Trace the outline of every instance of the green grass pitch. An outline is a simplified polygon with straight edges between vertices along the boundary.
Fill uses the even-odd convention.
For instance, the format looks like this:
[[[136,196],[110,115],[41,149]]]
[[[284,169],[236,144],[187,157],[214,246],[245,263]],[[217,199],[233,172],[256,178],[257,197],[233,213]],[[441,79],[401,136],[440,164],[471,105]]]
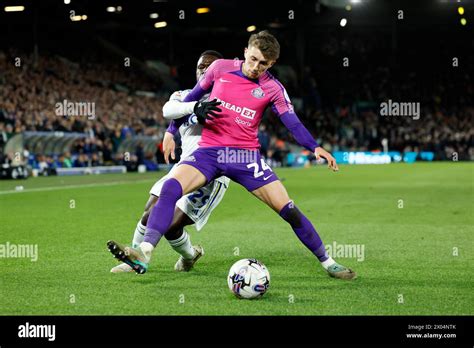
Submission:
[[[108,239],[129,243],[148,196],[148,191],[159,175],[155,173],[77,177],[31,178],[25,181],[0,181],[0,244],[38,244],[38,260],[0,257],[0,315],[338,315],[474,315],[474,292],[473,163],[439,163],[345,166],[336,174],[322,166],[306,169],[278,169],[278,174],[297,205],[311,220],[327,245],[357,245],[365,247],[363,260],[353,257],[336,258],[343,264],[352,267],[360,277],[351,283],[328,277],[311,253],[301,244],[289,226],[272,211],[234,182],[201,233],[188,228],[194,244],[203,244],[206,254],[190,273],[175,273],[172,268],[178,257],[164,238],[155,252],[147,275],[111,274],[108,270],[117,264],[105,247]],[[229,268],[236,260],[247,257],[257,258],[266,264],[271,274],[270,290],[262,299],[250,301],[236,299],[228,290],[226,279]],[[24,185],[24,190],[17,192],[14,187]]]

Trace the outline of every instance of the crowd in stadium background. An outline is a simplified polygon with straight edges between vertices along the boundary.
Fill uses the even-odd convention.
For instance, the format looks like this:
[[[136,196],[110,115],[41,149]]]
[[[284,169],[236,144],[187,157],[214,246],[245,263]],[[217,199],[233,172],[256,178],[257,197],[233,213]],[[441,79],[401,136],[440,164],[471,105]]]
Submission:
[[[383,151],[382,140],[387,138],[389,149],[403,153],[407,151],[432,151],[436,160],[449,160],[455,152],[459,160],[474,160],[472,118],[474,109],[470,103],[473,99],[472,76],[441,71],[426,73],[413,70],[408,79],[397,79],[397,72],[389,67],[389,62],[375,58],[384,47],[383,41],[374,38],[365,40],[355,37],[351,40],[338,40],[332,34],[319,38],[320,45],[304,68],[304,74],[297,74],[298,67],[290,64],[285,65],[292,75],[280,77],[276,68],[271,73],[282,79],[294,104],[298,117],[328,151]],[[123,154],[118,152],[119,145],[126,138],[141,135],[154,137],[157,141],[156,153],[146,153],[138,146],[131,159],[136,164],[164,163],[161,143],[167,124],[162,115],[162,107],[172,91],[164,90],[145,74],[102,61],[99,55],[91,59],[90,55],[81,61],[53,52],[41,52],[37,58],[30,52],[7,50],[0,53],[0,163],[7,163],[12,160],[13,154],[4,152],[5,143],[14,135],[26,131],[86,132],[89,137],[77,141],[70,152],[55,155],[44,153],[28,153],[30,166],[40,169],[61,167],[124,164]],[[285,164],[286,155],[294,142],[279,120],[268,109],[259,135],[262,151],[276,165]],[[383,117],[379,115],[380,103],[390,98],[397,100],[419,100],[421,105],[421,116],[419,120],[406,117]],[[64,100],[88,101],[96,104],[96,116],[93,120],[83,116],[58,116],[55,112],[55,104]],[[349,70],[327,71],[326,64],[345,54],[357,57],[368,68],[360,71]],[[137,90],[157,92],[154,96],[135,95]],[[23,65],[17,68],[13,63],[15,57],[22,57]],[[420,87],[420,79],[426,79],[428,74],[429,82]],[[193,86],[179,86],[184,89]]]

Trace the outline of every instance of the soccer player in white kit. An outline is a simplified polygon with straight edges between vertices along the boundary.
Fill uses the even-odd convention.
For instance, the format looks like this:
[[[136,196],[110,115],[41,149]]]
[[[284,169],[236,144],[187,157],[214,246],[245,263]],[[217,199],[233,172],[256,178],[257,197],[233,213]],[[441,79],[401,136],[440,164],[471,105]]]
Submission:
[[[199,245],[192,246],[189,235],[182,227],[193,224],[199,232],[207,222],[210,215],[222,199],[228,187],[230,181],[226,176],[221,176],[198,190],[182,197],[176,204],[172,226],[165,236],[172,248],[181,255],[175,266],[175,271],[189,271],[197,260],[204,254],[204,249]],[[198,124],[193,109],[197,102],[181,103],[191,90],[175,91],[163,108],[163,117],[171,120],[190,115],[189,119],[178,127],[172,121],[165,134],[163,143],[166,163],[171,155],[174,160],[174,151],[175,147],[174,136],[179,130],[182,144],[182,159],[189,157],[198,147],[198,143],[201,139],[202,125]],[[137,224],[131,245],[136,248],[143,240],[150,211],[158,201],[163,184],[173,173],[177,165],[174,165],[168,174],[164,176],[154,184],[150,191],[150,196],[142,216]],[[196,77],[198,81],[213,61],[224,57],[218,52],[209,50],[202,53],[199,58],[196,69]],[[123,262],[110,270],[113,273],[133,272],[132,266],[126,263],[125,255],[116,247],[117,242],[109,241],[108,246],[113,255]],[[208,96],[204,96],[201,100],[207,100]]]

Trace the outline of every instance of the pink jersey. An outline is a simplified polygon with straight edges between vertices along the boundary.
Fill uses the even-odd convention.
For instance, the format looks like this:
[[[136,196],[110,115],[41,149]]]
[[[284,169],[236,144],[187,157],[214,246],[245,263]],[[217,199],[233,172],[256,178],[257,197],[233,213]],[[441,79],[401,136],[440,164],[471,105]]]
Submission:
[[[292,104],[282,84],[267,71],[257,80],[251,80],[242,73],[242,61],[220,59],[213,62],[199,83],[202,89],[207,90],[212,89],[209,100],[216,98],[222,103],[218,106],[223,110],[215,120],[207,120],[202,132],[202,137],[199,143],[201,147],[225,146],[249,149],[256,149],[260,147],[257,136],[259,126],[266,108],[270,105],[274,113],[280,116],[286,113],[294,113]]]

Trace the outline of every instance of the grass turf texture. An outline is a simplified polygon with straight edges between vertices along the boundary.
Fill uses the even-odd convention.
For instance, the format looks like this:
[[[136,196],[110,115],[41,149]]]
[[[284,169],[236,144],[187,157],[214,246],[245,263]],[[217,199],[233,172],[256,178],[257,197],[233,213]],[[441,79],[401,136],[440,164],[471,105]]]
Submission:
[[[473,165],[468,163],[422,163],[412,165],[397,164],[385,165],[343,166],[339,173],[332,173],[324,167],[305,169],[281,169],[277,172],[295,202],[314,224],[326,244],[363,244],[366,258],[361,263],[355,258],[339,258],[340,262],[355,269],[360,277],[351,283],[328,277],[311,253],[300,243],[289,226],[272,211],[237,184],[232,183],[223,201],[201,233],[189,228],[193,243],[204,245],[206,254],[190,273],[175,273],[172,268],[178,257],[163,238],[145,275],[108,273],[117,264],[105,247],[108,239],[129,243],[151,186],[157,177],[157,173],[74,177],[31,178],[25,181],[0,181],[0,244],[38,244],[38,260],[34,262],[24,258],[0,258],[0,314],[5,315],[92,315],[139,314],[153,315],[474,315],[473,208]],[[260,300],[238,300],[228,291],[226,279],[229,268],[235,261],[248,257],[257,258],[266,264],[271,274],[270,291]],[[12,193],[19,184],[25,187],[22,192]],[[452,254],[458,247],[458,257]],[[241,255],[234,255],[237,247]],[[76,208],[70,208],[73,199]]]

